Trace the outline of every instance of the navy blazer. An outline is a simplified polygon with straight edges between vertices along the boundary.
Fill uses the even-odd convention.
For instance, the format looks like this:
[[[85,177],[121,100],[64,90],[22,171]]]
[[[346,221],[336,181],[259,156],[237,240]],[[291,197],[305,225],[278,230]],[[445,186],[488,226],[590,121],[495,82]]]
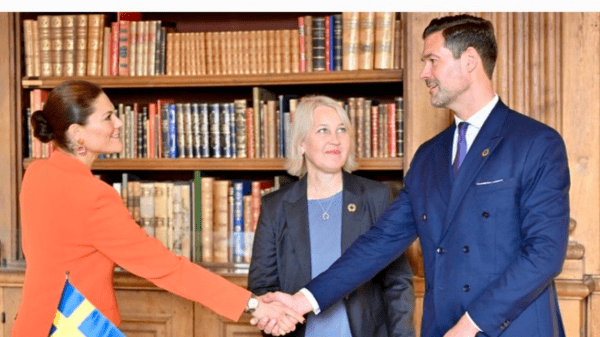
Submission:
[[[261,295],[271,291],[282,291],[288,293],[295,293],[311,280],[310,236],[308,226],[307,183],[305,177],[263,197],[259,222],[256,229],[253,251],[248,280],[248,288],[254,293]],[[353,336],[414,336],[413,310],[414,304],[414,291],[412,281],[412,270],[405,256],[400,251],[392,258],[394,262],[383,271],[371,278],[344,298],[350,325]],[[342,234],[341,245],[342,252],[347,249],[354,240],[369,229],[390,202],[390,190],[385,184],[343,172]],[[301,325],[293,332],[291,336],[304,336],[305,326]],[[355,209],[348,205],[356,205]]]
[[[451,159],[454,124],[420,147],[416,153],[405,179],[405,187],[372,228],[358,239],[330,268],[307,285],[321,307],[326,307],[380,270],[418,236],[422,246],[426,285],[421,337],[442,336],[467,312],[485,336],[544,337],[565,336],[553,279],[561,270],[568,243],[570,179],[565,145],[559,134],[548,126],[511,110],[499,101],[492,111],[473,143],[455,179],[451,178]]]

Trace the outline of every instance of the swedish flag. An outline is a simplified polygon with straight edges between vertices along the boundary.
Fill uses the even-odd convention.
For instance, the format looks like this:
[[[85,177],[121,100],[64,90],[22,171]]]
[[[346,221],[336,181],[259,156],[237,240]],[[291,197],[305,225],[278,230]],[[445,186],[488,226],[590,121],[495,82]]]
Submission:
[[[50,333],[49,337],[125,337],[125,335],[97,309],[71,284],[67,278],[55,318]]]

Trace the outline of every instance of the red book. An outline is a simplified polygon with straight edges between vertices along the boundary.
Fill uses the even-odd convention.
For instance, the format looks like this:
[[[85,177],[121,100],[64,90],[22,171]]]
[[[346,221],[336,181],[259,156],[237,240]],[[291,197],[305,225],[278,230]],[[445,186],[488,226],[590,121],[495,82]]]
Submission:
[[[148,158],[157,158],[155,148],[156,150],[156,127],[157,129],[156,118],[157,112],[155,103],[150,103],[148,106],[148,129],[149,127],[148,134],[149,134],[148,141]]]
[[[330,54],[331,38],[331,16],[325,16],[325,71],[329,72],[331,68],[331,52]]]
[[[396,107],[395,103],[390,103],[386,106],[388,107],[387,128],[387,137],[388,157],[396,157],[397,152],[396,149]]]
[[[141,21],[142,14],[140,13],[142,12],[118,12],[118,19],[119,21],[123,20],[130,21]]]
[[[300,72],[306,72],[306,60],[307,54],[306,56],[305,37],[305,30],[304,17],[302,16],[298,17],[299,35],[299,43],[300,61],[299,66]]]
[[[246,139],[247,143],[246,145],[247,153],[247,158],[255,158],[254,143],[254,112],[252,107],[247,107],[246,112]]]
[[[378,149],[379,149],[378,141],[379,135],[379,106],[372,106],[371,109],[371,154],[372,152],[371,158],[375,158],[379,157]]]
[[[130,25],[129,21],[119,21],[118,48],[118,75],[129,75],[130,49]]]
[[[118,76],[119,56],[119,22],[112,22],[111,25],[110,49],[110,53],[109,62],[110,60],[109,69],[109,76]]]

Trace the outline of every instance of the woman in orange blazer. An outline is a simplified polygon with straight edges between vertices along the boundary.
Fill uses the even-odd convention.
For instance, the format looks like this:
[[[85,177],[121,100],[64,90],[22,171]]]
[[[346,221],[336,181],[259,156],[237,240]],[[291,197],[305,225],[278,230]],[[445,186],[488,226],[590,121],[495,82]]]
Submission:
[[[294,329],[297,321],[303,321],[303,317],[283,306],[250,299],[255,297],[248,291],[169,251],[157,240],[149,236],[133,220],[117,192],[109,185],[93,176],[91,170],[92,163],[102,153],[120,152],[122,148],[118,129],[124,124],[113,114],[114,106],[99,86],[86,81],[69,81],[61,84],[51,92],[43,109],[32,114],[32,124],[35,136],[43,142],[54,141],[57,147],[48,160],[37,160],[28,167],[23,179],[20,201],[22,221],[22,244],[27,264],[21,305],[12,330],[12,336],[48,336],[56,313],[64,284],[66,271],[70,272],[70,281],[91,303],[116,325],[121,323],[112,280],[116,264],[168,291],[201,304],[221,315],[235,321],[246,311],[257,317],[268,317],[281,321],[283,327],[274,334],[286,333]]]

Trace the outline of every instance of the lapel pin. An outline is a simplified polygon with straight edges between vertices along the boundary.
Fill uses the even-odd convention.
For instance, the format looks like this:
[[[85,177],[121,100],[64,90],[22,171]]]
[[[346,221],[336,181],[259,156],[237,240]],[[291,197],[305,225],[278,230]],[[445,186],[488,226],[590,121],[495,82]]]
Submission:
[[[482,152],[481,156],[482,154],[482,157],[486,157],[489,153],[489,151],[490,153],[489,148],[487,148]]]
[[[356,205],[352,203],[349,203],[347,207],[348,211],[352,213],[356,211]]]

